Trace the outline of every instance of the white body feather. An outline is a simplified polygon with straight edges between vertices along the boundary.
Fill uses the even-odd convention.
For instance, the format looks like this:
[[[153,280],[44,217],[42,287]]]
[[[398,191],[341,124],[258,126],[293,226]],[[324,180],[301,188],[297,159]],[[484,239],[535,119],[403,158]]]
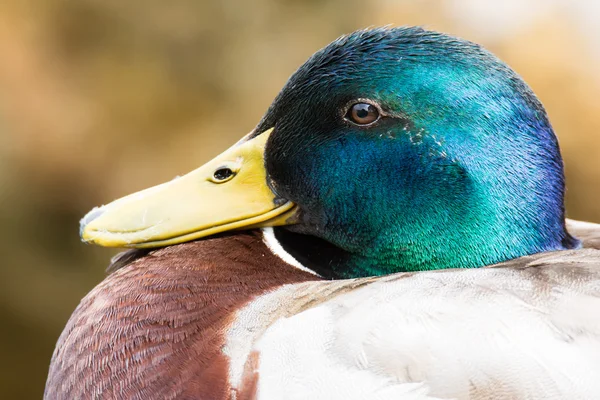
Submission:
[[[234,386],[243,384],[245,361],[251,353],[258,354],[258,362],[252,367],[258,375],[257,394],[260,399],[600,399],[600,270],[600,250],[585,249],[579,251],[548,253],[519,264],[467,270],[450,270],[331,282],[320,281],[285,286],[255,300],[239,312],[229,332],[226,353],[231,358],[230,379]]]

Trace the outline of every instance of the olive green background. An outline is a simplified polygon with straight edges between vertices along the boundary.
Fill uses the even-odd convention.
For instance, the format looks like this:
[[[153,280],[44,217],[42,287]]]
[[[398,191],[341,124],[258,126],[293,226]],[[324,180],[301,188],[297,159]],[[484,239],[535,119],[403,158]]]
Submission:
[[[287,78],[309,55],[340,35],[362,27],[384,25],[420,25],[455,34],[485,45],[520,73],[544,102],[561,142],[568,178],[568,214],[575,218],[600,221],[600,50],[600,7],[591,1],[530,0],[526,1],[436,0],[338,0],[326,1],[256,0],[168,1],[146,0],[5,0],[0,3],[0,347],[0,399],[40,399],[50,358],[57,338],[80,298],[102,279],[109,259],[116,251],[83,245],[78,239],[78,220],[92,207],[189,171],[223,150],[253,128]]]

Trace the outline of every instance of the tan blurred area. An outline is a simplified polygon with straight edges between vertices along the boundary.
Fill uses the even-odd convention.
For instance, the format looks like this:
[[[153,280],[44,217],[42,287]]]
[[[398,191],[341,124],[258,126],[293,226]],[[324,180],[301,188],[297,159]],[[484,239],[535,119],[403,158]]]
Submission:
[[[569,217],[600,222],[600,46],[600,6],[593,1],[531,0],[526,1],[434,0],[312,0],[308,1],[276,0],[182,0],[170,2],[153,0],[5,0],[0,3],[0,322],[0,399],[40,399],[54,345],[69,316],[82,297],[105,276],[104,270],[115,251],[83,245],[78,239],[78,221],[89,209],[131,192],[161,182],[199,166],[251,130],[289,76],[312,53],[340,35],[362,27],[384,25],[421,25],[481,43],[511,65],[532,87],[544,103],[558,135],[566,162],[568,186],[567,206]]]

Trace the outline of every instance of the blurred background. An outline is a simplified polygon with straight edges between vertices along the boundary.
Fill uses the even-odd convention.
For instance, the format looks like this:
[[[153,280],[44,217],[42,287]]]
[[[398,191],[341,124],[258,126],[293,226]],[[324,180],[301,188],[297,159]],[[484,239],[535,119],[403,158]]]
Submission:
[[[343,33],[374,25],[422,25],[481,43],[511,65],[532,86],[545,105],[559,137],[566,162],[568,188],[567,205],[569,217],[600,222],[600,74],[600,3],[594,1],[544,0],[483,1],[479,0],[311,0],[307,1],[277,0],[171,0],[3,0],[0,4],[0,255],[0,399],[41,399],[51,353],[60,332],[79,300],[105,276],[104,270],[115,251],[84,245],[78,239],[78,220],[94,206],[181,174],[202,164],[252,129],[291,73],[315,51]]]

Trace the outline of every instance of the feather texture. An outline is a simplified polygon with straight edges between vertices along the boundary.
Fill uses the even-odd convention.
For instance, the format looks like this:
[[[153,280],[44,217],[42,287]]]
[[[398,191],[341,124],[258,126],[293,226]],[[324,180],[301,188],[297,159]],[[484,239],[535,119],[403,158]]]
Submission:
[[[230,322],[233,311],[254,297],[279,285],[309,279],[315,277],[303,271],[288,268],[262,244],[259,232],[212,239],[161,249],[118,269],[110,275],[84,298],[73,314],[59,339],[51,364],[45,395],[45,399],[101,399],[114,398],[137,399],[228,399],[230,388],[227,381],[227,360],[221,350],[224,343],[223,333]]]
[[[325,281],[285,263],[262,242],[262,234],[256,231],[189,243],[154,251],[114,272],[81,301],[60,338],[53,357],[45,395],[45,399],[106,398],[143,399],[307,399],[385,399],[389,398],[424,399],[599,398],[600,394],[600,322],[596,316],[600,307],[600,251],[594,249],[600,241],[600,225],[569,222],[570,231],[583,239],[585,249],[545,253],[524,257],[487,268],[402,273],[377,278]]]

